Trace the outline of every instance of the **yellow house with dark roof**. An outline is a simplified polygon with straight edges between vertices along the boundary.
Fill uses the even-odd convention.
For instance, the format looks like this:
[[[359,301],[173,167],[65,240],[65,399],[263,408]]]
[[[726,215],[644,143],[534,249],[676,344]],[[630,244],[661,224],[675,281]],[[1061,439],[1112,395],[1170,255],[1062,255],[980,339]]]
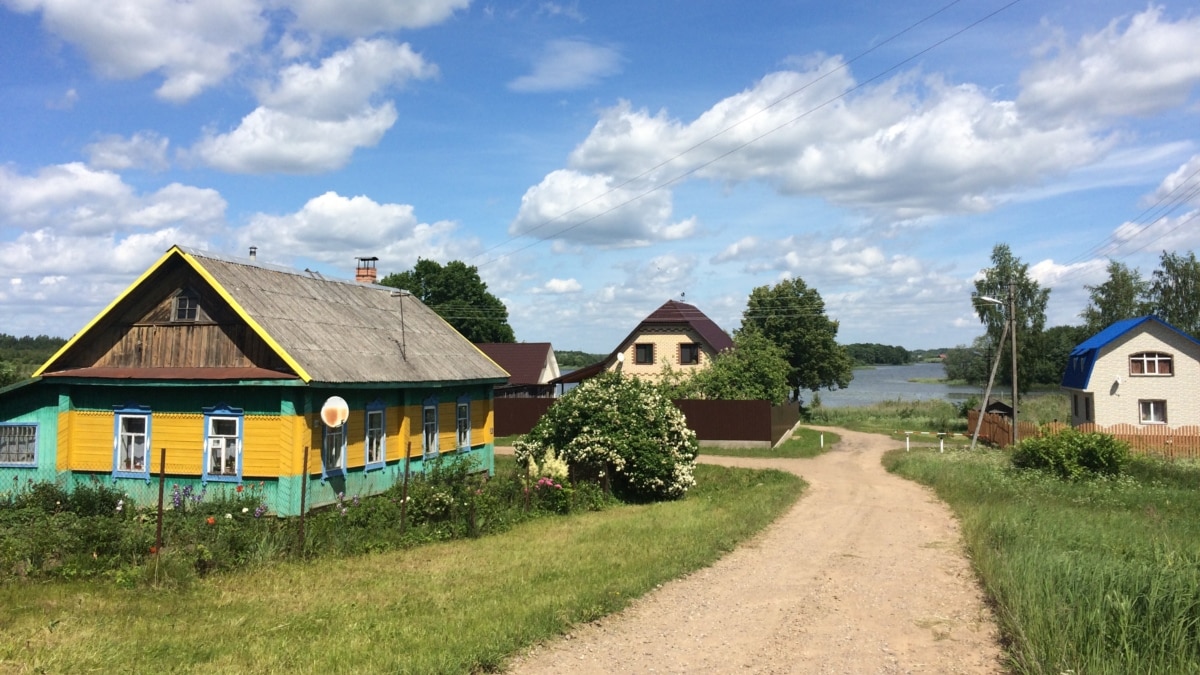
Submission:
[[[0,482],[55,480],[68,486],[103,477],[143,504],[154,500],[160,470],[176,485],[213,486],[261,483],[266,504],[279,515],[298,514],[302,487],[313,505],[332,502],[339,493],[365,495],[384,490],[408,471],[421,471],[429,461],[448,453],[474,458],[483,469],[493,470],[493,386],[506,382],[508,374],[416,298],[396,289],[374,285],[374,258],[360,258],[361,283],[173,246],[35,373],[34,378],[0,391]],[[343,425],[331,428],[320,422],[319,410],[334,395],[348,402],[349,416]]]

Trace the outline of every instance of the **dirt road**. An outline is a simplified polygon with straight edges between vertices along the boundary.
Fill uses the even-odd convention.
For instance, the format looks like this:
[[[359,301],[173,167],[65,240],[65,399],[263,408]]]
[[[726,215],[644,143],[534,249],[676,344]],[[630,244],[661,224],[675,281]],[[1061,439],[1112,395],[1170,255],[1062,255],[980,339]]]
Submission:
[[[882,436],[837,430],[843,441],[817,459],[746,459],[705,456],[701,460],[730,466],[775,467],[803,476],[811,486],[798,503],[760,535],[710,567],[668,584],[639,600],[623,612],[584,626],[511,662],[509,671],[517,674],[572,673],[1004,673],[996,626],[962,552],[957,524],[946,507],[925,488],[886,473],[879,462],[882,453],[898,444]]]

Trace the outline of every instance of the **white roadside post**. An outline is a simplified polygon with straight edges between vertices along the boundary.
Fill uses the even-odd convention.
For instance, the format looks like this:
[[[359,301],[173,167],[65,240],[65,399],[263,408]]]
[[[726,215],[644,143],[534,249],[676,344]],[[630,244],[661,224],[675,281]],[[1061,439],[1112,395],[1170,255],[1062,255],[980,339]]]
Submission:
[[[905,431],[906,439],[906,452],[910,451],[910,437],[912,432],[910,431]]]

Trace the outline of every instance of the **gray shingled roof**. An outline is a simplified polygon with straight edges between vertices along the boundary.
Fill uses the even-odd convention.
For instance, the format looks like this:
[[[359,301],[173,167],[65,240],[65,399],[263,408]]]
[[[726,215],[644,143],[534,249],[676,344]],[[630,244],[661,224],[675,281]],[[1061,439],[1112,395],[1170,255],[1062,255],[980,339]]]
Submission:
[[[341,383],[440,383],[462,381],[504,381],[509,375],[440,317],[413,296],[388,287],[331,279],[316,274],[180,248],[200,265],[283,352],[304,369],[314,382]]]

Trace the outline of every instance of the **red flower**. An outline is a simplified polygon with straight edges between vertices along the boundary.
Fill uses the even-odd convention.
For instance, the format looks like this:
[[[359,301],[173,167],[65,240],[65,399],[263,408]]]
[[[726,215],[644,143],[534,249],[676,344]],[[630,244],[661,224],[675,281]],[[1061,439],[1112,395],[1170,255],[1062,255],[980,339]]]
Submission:
[[[238,484],[236,488],[236,492],[240,493],[243,491],[244,487],[242,484]]]
[[[211,516],[206,519],[207,524],[212,525],[214,525],[216,521],[215,517]]]
[[[153,554],[157,554],[157,548],[158,547],[152,546],[150,548],[150,553]]]

